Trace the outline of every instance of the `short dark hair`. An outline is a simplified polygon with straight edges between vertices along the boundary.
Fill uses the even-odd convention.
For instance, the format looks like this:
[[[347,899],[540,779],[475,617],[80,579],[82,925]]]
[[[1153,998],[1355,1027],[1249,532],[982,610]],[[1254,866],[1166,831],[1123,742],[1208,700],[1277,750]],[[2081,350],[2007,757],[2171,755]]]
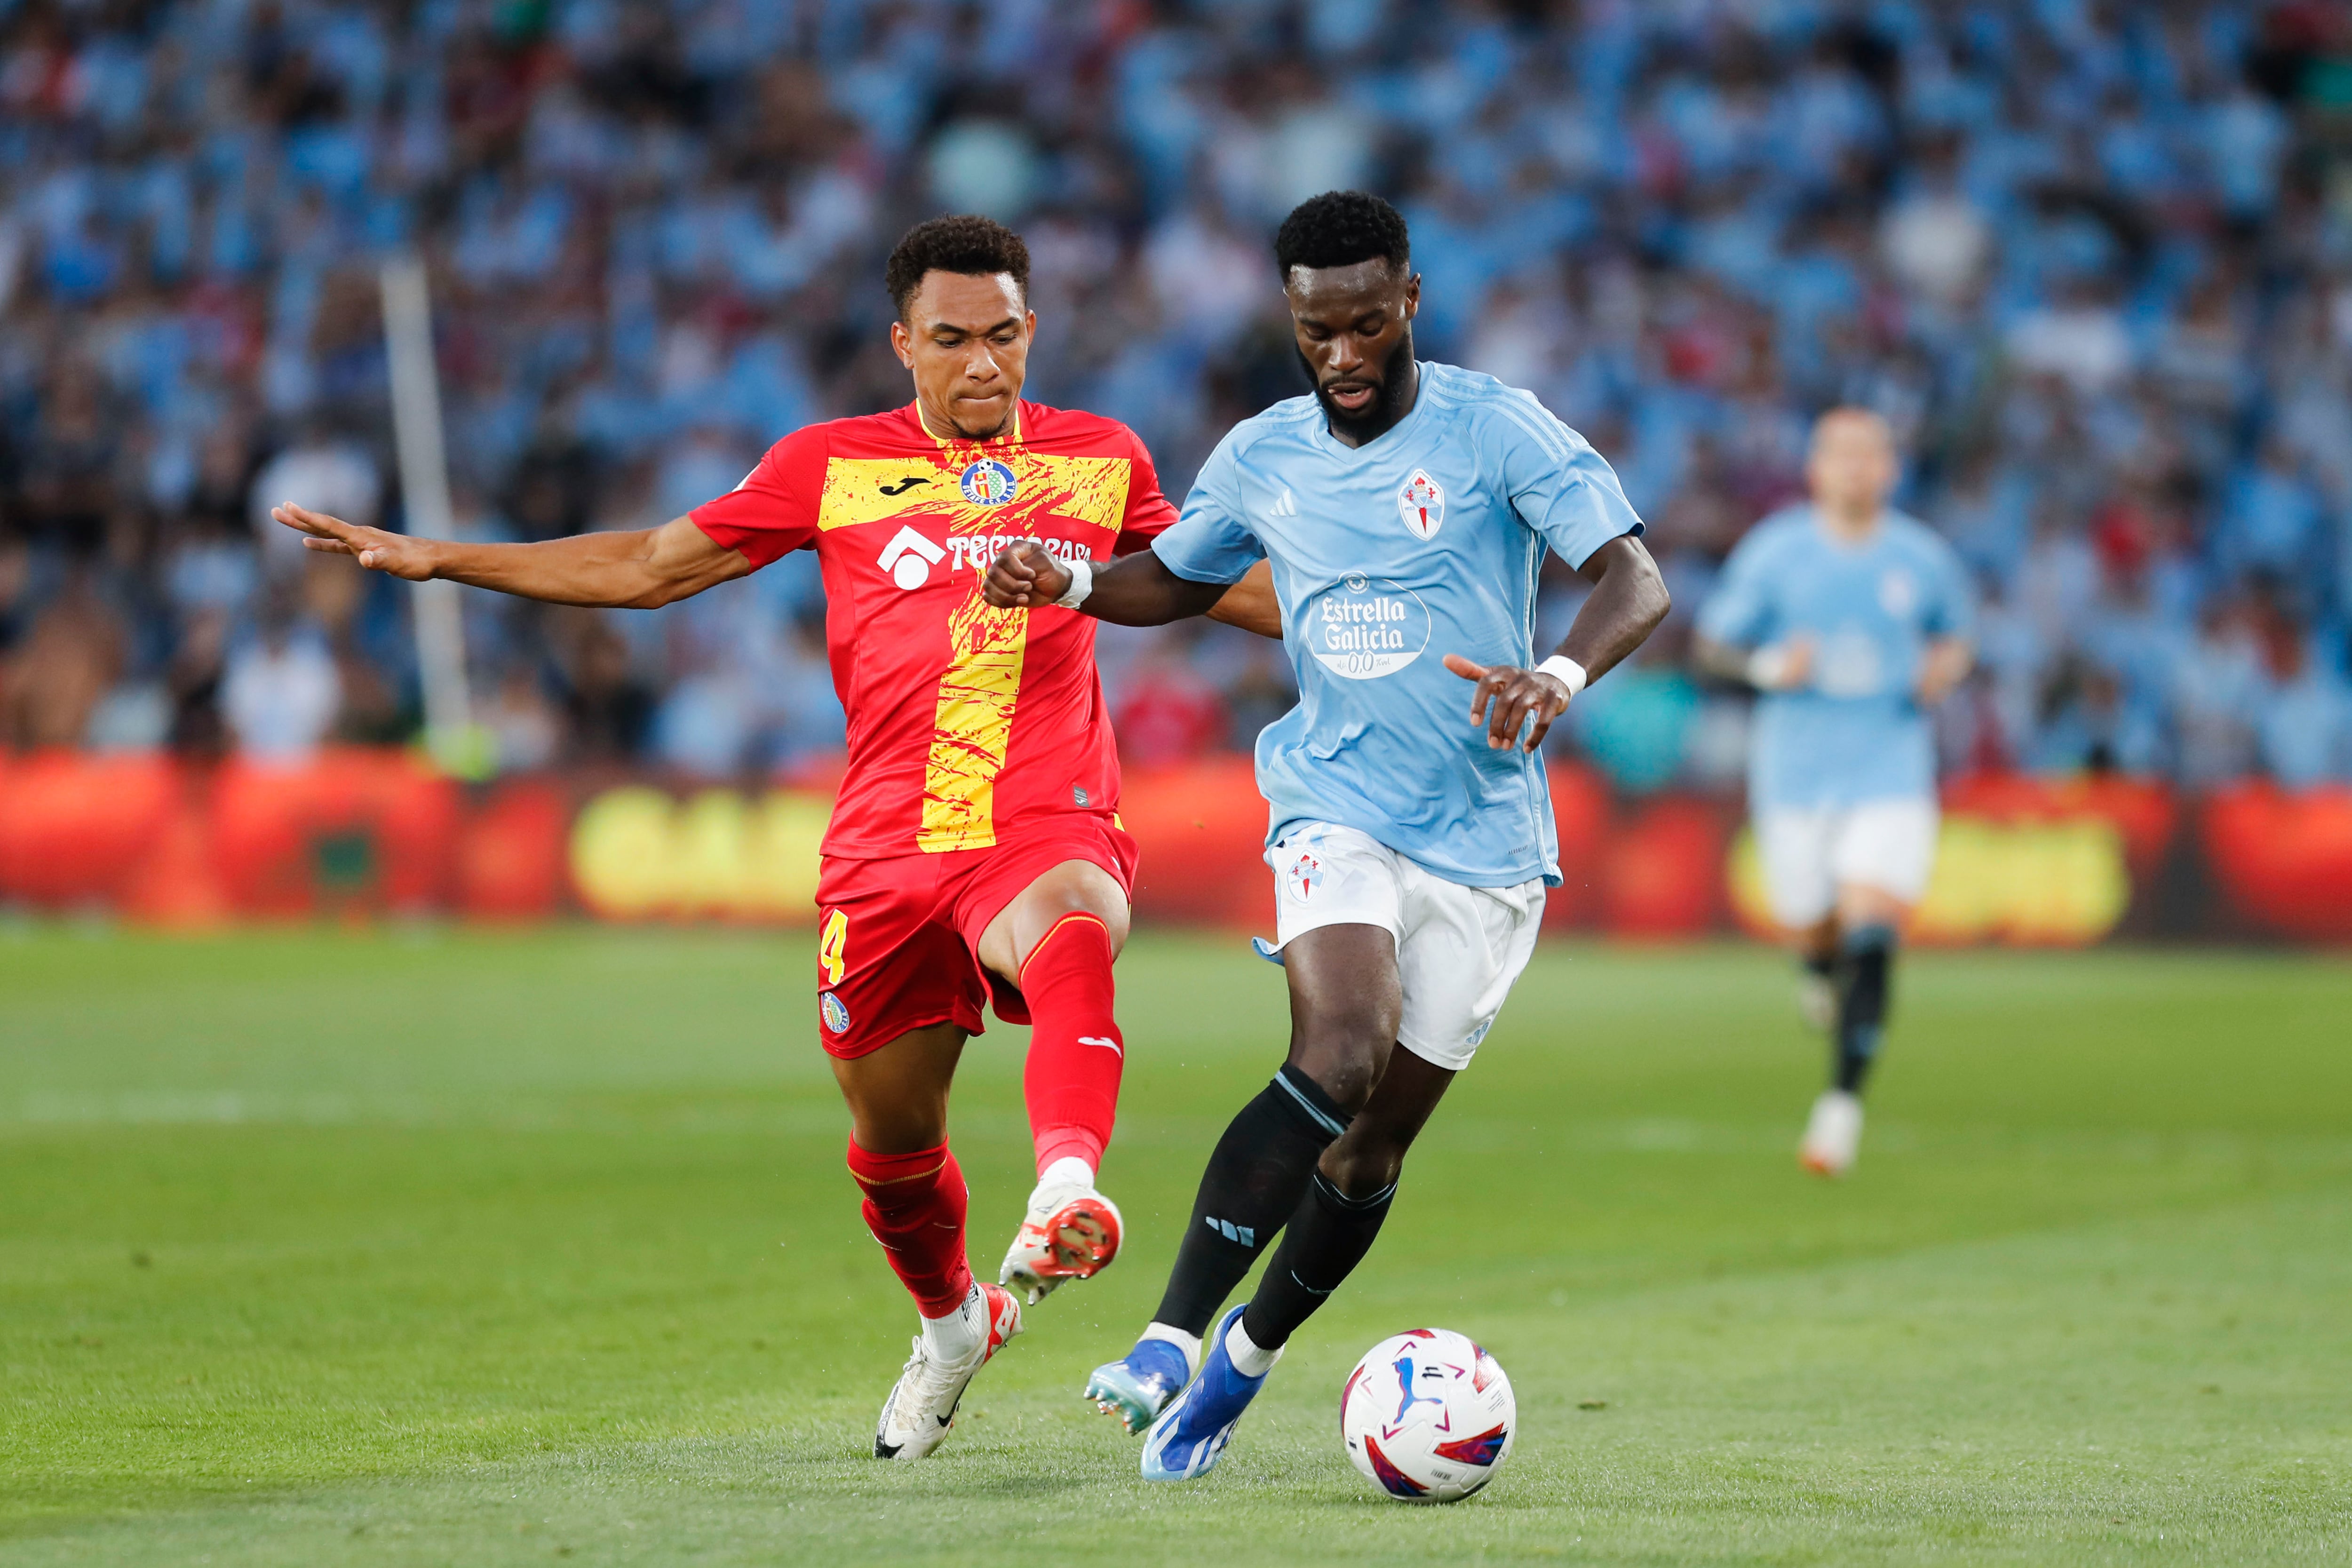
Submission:
[[[1360,191],[1331,191],[1312,197],[1295,207],[1281,225],[1274,245],[1279,271],[1286,279],[1293,268],[1322,268],[1349,266],[1383,257],[1396,268],[1410,267],[1409,232],[1404,219],[1391,205],[1377,195]]]
[[[984,216],[965,214],[936,217],[912,226],[898,242],[886,264],[885,281],[900,318],[904,320],[912,296],[927,273],[935,270],[967,276],[1011,275],[1025,300],[1029,283],[1030,255],[1021,237],[1002,224]]]

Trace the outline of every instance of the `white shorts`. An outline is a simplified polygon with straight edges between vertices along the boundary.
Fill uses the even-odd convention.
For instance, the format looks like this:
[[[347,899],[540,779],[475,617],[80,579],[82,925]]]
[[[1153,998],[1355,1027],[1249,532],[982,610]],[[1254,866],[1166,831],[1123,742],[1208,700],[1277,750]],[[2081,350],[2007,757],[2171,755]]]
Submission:
[[[1916,904],[1926,892],[1935,858],[1939,819],[1937,804],[1931,798],[1889,798],[1836,806],[1771,809],[1757,814],[1757,837],[1768,893],[1775,918],[1782,926],[1797,930],[1815,925],[1833,910],[1839,884],[1858,884],[1878,889],[1907,904]]]
[[[1399,1043],[1433,1065],[1459,1071],[1469,1064],[1532,953],[1544,904],[1545,885],[1539,879],[1507,888],[1470,887],[1446,880],[1353,828],[1320,823],[1301,823],[1265,853],[1277,883],[1277,945],[1286,945],[1303,931],[1335,924],[1368,924],[1387,929],[1395,940],[1402,997]]]

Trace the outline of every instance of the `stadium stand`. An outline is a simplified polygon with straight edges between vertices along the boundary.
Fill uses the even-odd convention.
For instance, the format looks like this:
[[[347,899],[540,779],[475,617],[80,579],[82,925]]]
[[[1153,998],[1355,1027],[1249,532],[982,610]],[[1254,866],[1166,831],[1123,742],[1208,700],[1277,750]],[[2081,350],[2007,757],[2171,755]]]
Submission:
[[[5,0],[0,37],[0,742],[277,758],[413,733],[418,704],[402,591],[300,551],[263,513],[278,498],[397,520],[374,267],[403,246],[432,263],[457,513],[474,536],[526,538],[658,521],[732,485],[765,443],[799,422],[900,400],[877,259],[907,222],[971,207],[1020,222],[1037,258],[1034,395],[1129,420],[1177,493],[1226,426],[1297,387],[1264,237],[1288,204],[1320,188],[1365,184],[1402,202],[1428,285],[1422,348],[1532,387],[1616,463],[1686,607],[1745,527],[1791,494],[1809,414],[1841,399],[1885,410],[1914,450],[1905,502],[1947,532],[1981,577],[1985,668],[1944,721],[1954,770],[2156,774],[2192,789],[2257,774],[2294,786],[2352,777],[2352,37],[2335,6],[2055,0],[1968,6],[1228,0],[1199,4],[540,0]],[[792,563],[660,614],[592,616],[467,595],[475,688],[505,769],[615,761],[716,778],[796,764],[837,744],[811,569]],[[1106,636],[1105,660],[1130,747],[1151,762],[1242,746],[1289,698],[1279,651],[1220,629]],[[1744,708],[1686,673],[1682,612],[1640,662],[1575,707],[1573,741],[1619,791],[1736,789]],[[1562,573],[1546,613],[1569,615],[1576,582]]]

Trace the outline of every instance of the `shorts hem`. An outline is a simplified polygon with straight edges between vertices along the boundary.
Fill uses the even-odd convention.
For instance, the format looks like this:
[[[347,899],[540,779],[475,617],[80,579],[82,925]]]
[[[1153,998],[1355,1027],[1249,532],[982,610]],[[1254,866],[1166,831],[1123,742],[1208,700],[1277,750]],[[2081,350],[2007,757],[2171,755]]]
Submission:
[[[984,1022],[977,1011],[968,1019],[960,1010],[950,1009],[930,1015],[916,1014],[910,1022],[897,1026],[878,1037],[862,1038],[857,1044],[837,1046],[831,1040],[821,1037],[820,1044],[825,1054],[836,1059],[854,1060],[872,1053],[912,1032],[943,1024],[953,1024],[975,1037],[984,1033]]]
[[[1442,1051],[1435,1047],[1404,1037],[1402,1032],[1395,1045],[1433,1066],[1458,1073],[1465,1069],[1474,1061],[1478,1047]]]

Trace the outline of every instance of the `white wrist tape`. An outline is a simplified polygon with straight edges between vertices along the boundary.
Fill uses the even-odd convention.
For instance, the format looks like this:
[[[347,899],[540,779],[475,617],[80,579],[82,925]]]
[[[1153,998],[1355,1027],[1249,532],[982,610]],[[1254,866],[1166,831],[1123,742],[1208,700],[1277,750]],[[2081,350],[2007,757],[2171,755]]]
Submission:
[[[1571,700],[1584,689],[1589,680],[1587,671],[1580,663],[1563,655],[1553,655],[1536,667],[1537,672],[1552,676],[1567,686]]]
[[[1756,649],[1748,658],[1745,668],[1746,678],[1750,684],[1761,689],[1769,690],[1777,689],[1787,681],[1790,661],[1787,649],[1778,646],[1769,646]]]
[[[1094,576],[1093,562],[1081,554],[1062,563],[1071,578],[1069,586],[1061,596],[1053,602],[1056,606],[1076,609],[1092,591]]]

